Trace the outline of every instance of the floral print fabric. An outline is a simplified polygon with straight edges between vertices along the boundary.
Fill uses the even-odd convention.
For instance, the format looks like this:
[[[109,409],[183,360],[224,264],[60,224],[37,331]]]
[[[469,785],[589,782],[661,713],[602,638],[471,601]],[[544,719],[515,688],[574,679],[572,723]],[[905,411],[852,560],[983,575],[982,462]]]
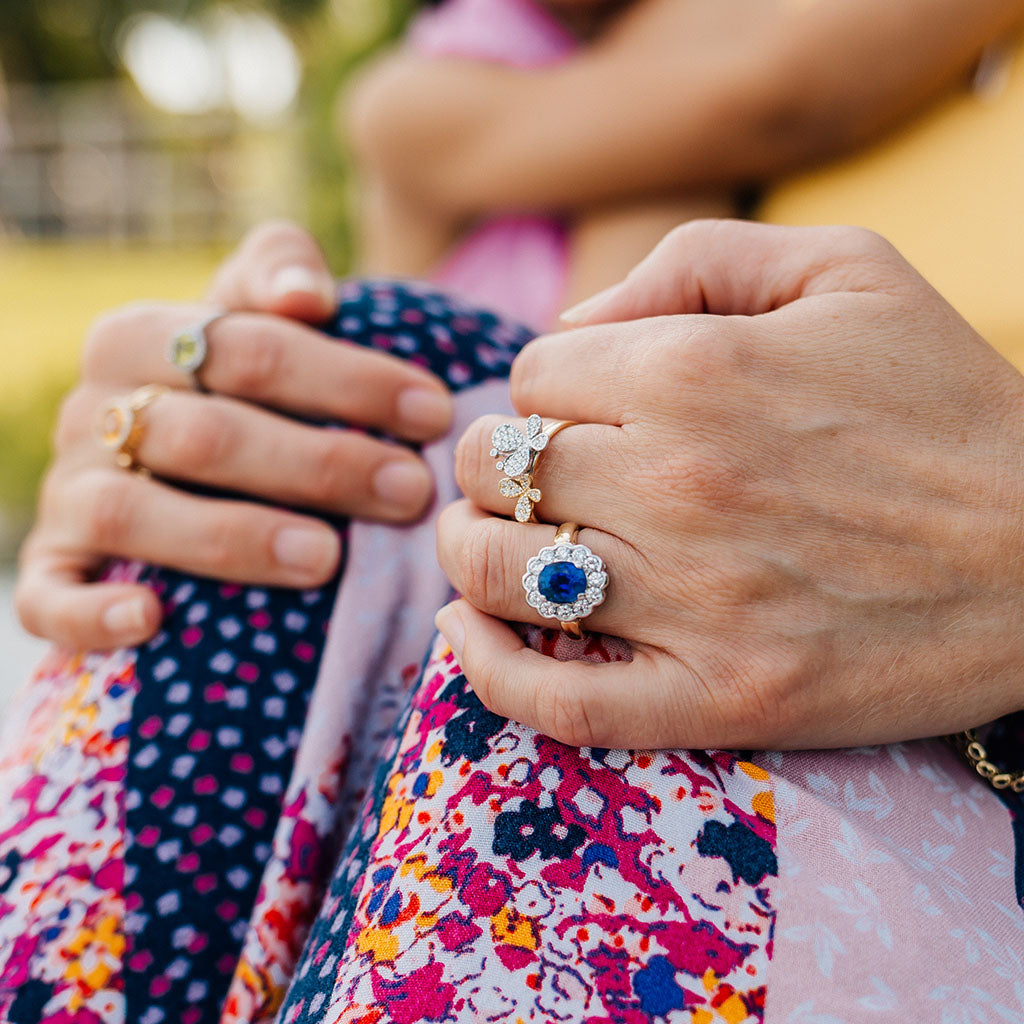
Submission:
[[[761,1020],[774,922],[771,888],[776,871],[772,802],[767,773],[728,754],[651,753],[569,748],[487,711],[473,694],[447,646],[438,640],[400,728],[384,757],[373,793],[340,861],[280,1019],[285,1023],[452,1020],[598,1020],[636,1022],[674,1016],[700,1022]]]

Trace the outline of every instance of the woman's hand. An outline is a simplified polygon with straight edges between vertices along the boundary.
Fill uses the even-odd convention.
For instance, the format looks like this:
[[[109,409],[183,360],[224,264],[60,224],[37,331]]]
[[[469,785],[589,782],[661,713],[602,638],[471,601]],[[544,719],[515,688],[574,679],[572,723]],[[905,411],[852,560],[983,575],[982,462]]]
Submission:
[[[610,580],[606,599],[585,622],[586,627],[626,638],[634,649],[631,664],[556,663],[525,646],[503,619],[551,625],[527,606],[520,581],[528,559],[553,540],[553,526],[511,523],[489,450],[495,416],[478,422],[459,443],[457,476],[468,499],[445,510],[439,526],[440,562],[464,599],[441,611],[437,621],[484,704],[574,746],[739,748],[841,746],[939,734],[983,723],[1024,706],[1024,456],[1024,381],[881,238],[855,228],[790,229],[732,222],[698,222],[675,231],[619,286],[569,314],[578,329],[538,339],[525,348],[512,369],[512,399],[520,412],[581,423],[559,433],[540,457],[535,484],[544,492],[536,513],[547,523],[580,522],[580,540],[605,560]]]
[[[108,557],[137,559],[216,578],[292,587],[322,585],[337,569],[340,541],[322,520],[271,506],[284,505],[330,514],[403,522],[420,516],[432,496],[433,484],[425,463],[412,450],[352,431],[324,429],[298,422],[294,416],[343,421],[416,442],[442,435],[450,422],[450,399],[443,384],[423,369],[389,356],[329,339],[307,324],[323,322],[334,309],[335,284],[313,239],[298,228],[276,223],[255,231],[220,271],[203,305],[140,304],[101,318],[86,345],[82,381],[65,401],[55,437],[56,457],[43,484],[38,522],[23,548],[16,604],[27,629],[70,649],[99,649],[142,642],[155,632],[161,620],[160,602],[148,588],[128,584],[88,582]],[[106,403],[151,382],[172,388],[146,409],[138,461],[155,475],[150,480],[118,468],[96,437],[97,414]],[[208,394],[198,393],[164,355],[172,336],[221,308],[230,312],[208,327],[209,355],[199,374]],[[193,484],[251,496],[256,502],[197,496],[176,485]]]

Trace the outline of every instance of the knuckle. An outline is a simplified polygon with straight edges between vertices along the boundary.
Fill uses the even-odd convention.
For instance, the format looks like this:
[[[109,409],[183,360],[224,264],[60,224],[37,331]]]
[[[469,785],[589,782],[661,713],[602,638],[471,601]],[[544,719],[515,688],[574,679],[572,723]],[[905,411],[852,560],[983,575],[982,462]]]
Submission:
[[[168,431],[162,443],[165,447],[164,457],[169,475],[205,479],[222,467],[238,442],[229,417],[221,410],[212,407],[201,416],[185,417],[176,422],[173,430]]]
[[[848,252],[874,258],[890,257],[896,251],[890,242],[878,233],[870,229],[858,226],[843,226],[834,229],[842,246]]]
[[[309,499],[319,505],[335,505],[342,496],[350,493],[355,487],[353,459],[348,444],[340,437],[329,432],[314,440],[310,459],[310,469],[307,475]],[[365,493],[369,494],[369,487],[365,485]]]
[[[101,315],[94,320],[87,333],[82,356],[82,372],[86,379],[105,379],[110,376],[109,371],[111,366],[116,364],[123,352],[126,341],[138,327],[145,307],[137,304],[121,308]]]
[[[496,521],[476,523],[465,535],[458,560],[459,589],[471,602],[483,611],[501,610],[504,603],[503,599],[507,577],[506,561],[507,546],[506,535],[502,527],[507,525]]]
[[[486,453],[489,449],[490,431],[487,420],[479,419],[470,426],[458,441],[455,451],[455,473],[457,482],[464,492],[475,490],[484,474]]]
[[[677,318],[661,318],[648,324],[631,357],[631,364],[645,403],[653,403],[666,414],[678,419],[680,401],[703,399],[710,384],[722,387],[738,378],[754,356],[753,348],[739,331],[720,318],[693,316],[684,322]]]
[[[544,338],[537,338],[525,345],[515,358],[511,365],[509,383],[511,399],[517,409],[532,409],[534,404],[533,396],[536,392],[536,382],[542,377],[545,343]]]
[[[686,451],[677,451],[669,459],[653,460],[644,468],[636,467],[638,478],[648,492],[662,495],[678,508],[697,505],[714,510],[733,510],[743,504],[753,485],[750,475],[745,467],[719,450],[719,446],[711,443],[700,446],[694,441]]]
[[[732,650],[716,675],[715,692],[735,726],[738,744],[753,746],[778,743],[792,733],[797,717],[794,712],[800,703],[798,696],[804,688],[809,676],[809,666],[804,658],[777,645],[766,644],[757,648],[747,647]]]
[[[676,263],[682,261],[691,262],[695,256],[704,253],[726,241],[737,232],[748,231],[747,226],[740,222],[707,218],[698,218],[680,224],[669,231],[658,245],[656,251],[659,256]]]
[[[87,543],[98,550],[107,553],[117,553],[119,546],[129,534],[132,520],[131,503],[128,496],[126,475],[120,472],[104,470],[97,470],[86,475],[80,484],[83,514],[76,517],[81,523]]]
[[[670,230],[659,244],[659,248],[664,248],[667,252],[675,254],[687,252],[703,241],[708,241],[718,228],[718,222],[710,219],[694,219],[678,225]]]
[[[198,560],[208,574],[218,578],[226,578],[231,576],[237,564],[239,550],[249,550],[251,562],[253,552],[262,549],[247,543],[248,535],[239,528],[239,523],[231,516],[225,513],[218,513],[202,528],[197,538],[197,548]]]
[[[597,737],[592,726],[586,697],[577,685],[564,680],[557,687],[543,686],[536,689],[534,697],[534,716],[542,731],[567,746],[580,748],[597,745]]]
[[[705,385],[710,381],[721,381],[724,377],[735,375],[751,357],[752,353],[742,334],[722,319],[700,318],[689,322],[688,326],[681,329],[673,324],[670,328],[676,336],[666,346],[669,365],[665,368],[676,380],[681,373],[687,382]]]
[[[13,603],[16,616],[26,631],[35,636],[42,636],[43,622],[40,612],[40,604],[32,588],[20,579],[16,586],[13,597]]]
[[[260,397],[268,395],[280,380],[284,369],[283,348],[267,334],[255,331],[239,331],[236,336],[226,331],[217,341],[217,356],[223,360],[226,367],[227,390],[243,397]]]
[[[62,452],[76,445],[84,438],[90,435],[102,404],[95,393],[83,387],[79,386],[70,391],[63,399],[60,404],[52,437],[54,450]]]

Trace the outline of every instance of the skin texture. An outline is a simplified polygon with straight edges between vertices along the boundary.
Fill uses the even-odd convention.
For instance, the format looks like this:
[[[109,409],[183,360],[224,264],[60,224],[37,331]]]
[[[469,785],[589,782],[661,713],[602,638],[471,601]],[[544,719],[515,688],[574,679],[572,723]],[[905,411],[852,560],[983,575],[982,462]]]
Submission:
[[[488,707],[574,746],[740,748],[847,746],[940,734],[979,724],[1024,706],[1019,682],[1024,664],[1021,512],[1024,507],[1024,378],[983,341],[881,238],[856,228],[791,229],[721,221],[695,223],[674,231],[622,285],[571,316],[577,328],[531,342],[512,368],[512,397],[518,411],[581,423],[560,433],[541,457],[536,482],[545,496],[536,509],[542,523],[581,522],[580,539],[604,559],[611,579],[607,599],[588,619],[588,627],[627,638],[635,650],[632,664],[559,664],[525,647],[503,619],[545,622],[526,605],[520,581],[527,560],[553,538],[553,526],[512,523],[488,449],[497,418],[479,420],[460,442],[456,467],[466,500],[446,509],[439,525],[439,560],[462,599],[437,617],[477,694]]]
[[[333,309],[335,285],[317,245],[305,231],[287,224],[270,224],[254,232],[224,266],[202,305],[141,304],[109,314],[97,323],[86,345],[81,382],[65,401],[55,435],[56,459],[43,483],[37,523],[23,548],[15,603],[26,628],[67,648],[99,649],[142,642],[159,627],[159,600],[146,587],[88,582],[107,557],[128,557],[225,579],[300,587],[320,585],[334,573],[339,555],[338,537],[321,519],[274,507],[277,503],[319,512],[401,522],[419,517],[434,489],[427,466],[410,449],[349,431],[328,431],[297,423],[295,416],[323,417],[382,429],[398,438],[421,442],[444,434],[450,422],[451,400],[442,382],[420,368],[385,355],[330,341],[300,321],[318,323]],[[147,407],[139,460],[160,479],[146,479],[120,470],[94,437],[97,410],[146,383],[163,383],[173,390]],[[198,394],[163,355],[170,337],[219,308],[236,310],[208,328],[210,353],[200,375],[210,394]],[[177,482],[211,485],[259,499],[251,501],[198,497],[176,487]]]

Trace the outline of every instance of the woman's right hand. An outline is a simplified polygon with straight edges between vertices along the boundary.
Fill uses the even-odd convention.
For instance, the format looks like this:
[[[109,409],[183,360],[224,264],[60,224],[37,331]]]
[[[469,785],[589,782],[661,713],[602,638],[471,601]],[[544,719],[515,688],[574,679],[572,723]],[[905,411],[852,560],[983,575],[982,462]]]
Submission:
[[[22,550],[15,605],[27,630],[70,649],[105,649],[144,642],[160,627],[161,603],[145,585],[91,581],[108,557],[135,559],[214,578],[276,586],[309,587],[325,583],[337,569],[340,547],[336,532],[319,518],[273,506],[289,506],[324,514],[400,522],[421,516],[434,491],[427,465],[408,447],[376,439],[360,431],[320,428],[297,421],[299,416],[376,429],[413,443],[441,436],[450,424],[451,400],[443,383],[423,369],[390,356],[330,339],[308,325],[324,321],[334,309],[335,284],[318,246],[306,232],[287,224],[270,224],[253,232],[219,271],[203,305],[140,303],[100,318],[86,344],[81,381],[64,402],[55,435],[56,456],[43,482],[37,522]],[[97,418],[105,405],[153,382],[170,388],[146,409],[137,460],[154,474],[149,478],[121,469],[97,439]],[[209,355],[200,372],[205,394],[192,389],[188,378],[165,358],[170,339],[178,332],[223,309],[228,312],[208,327]],[[203,497],[185,490],[189,484],[247,495],[256,501]]]

